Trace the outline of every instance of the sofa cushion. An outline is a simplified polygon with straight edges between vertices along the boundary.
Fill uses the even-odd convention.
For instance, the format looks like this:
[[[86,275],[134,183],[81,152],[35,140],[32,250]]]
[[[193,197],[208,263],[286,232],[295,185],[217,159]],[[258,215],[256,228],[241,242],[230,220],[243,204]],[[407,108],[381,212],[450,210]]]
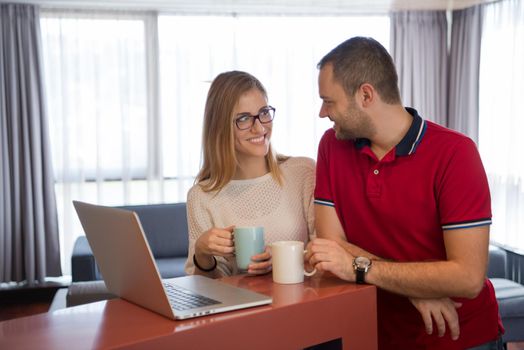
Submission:
[[[187,257],[188,247],[188,232],[186,208],[185,203],[174,203],[172,204],[167,204],[123,206],[119,208],[134,211],[138,215],[153,254],[155,258]]]
[[[185,275],[185,268],[186,259],[185,255],[184,257],[172,258],[163,258],[155,259],[156,264],[158,268],[160,274],[163,279],[177,277]]]
[[[498,278],[492,278],[491,281],[494,287],[499,307],[500,314],[503,320],[506,318],[522,318],[524,321],[524,286],[511,280]]]

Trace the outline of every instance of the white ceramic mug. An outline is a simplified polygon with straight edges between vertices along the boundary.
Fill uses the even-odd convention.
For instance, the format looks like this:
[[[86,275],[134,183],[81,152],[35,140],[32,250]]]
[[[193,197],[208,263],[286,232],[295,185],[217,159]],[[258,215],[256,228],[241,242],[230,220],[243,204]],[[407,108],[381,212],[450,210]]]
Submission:
[[[300,283],[304,281],[304,276],[311,276],[316,273],[316,269],[310,272],[304,271],[304,255],[306,252],[304,249],[304,243],[301,241],[279,241],[271,244],[272,262],[272,268],[273,280],[275,283],[288,284]]]

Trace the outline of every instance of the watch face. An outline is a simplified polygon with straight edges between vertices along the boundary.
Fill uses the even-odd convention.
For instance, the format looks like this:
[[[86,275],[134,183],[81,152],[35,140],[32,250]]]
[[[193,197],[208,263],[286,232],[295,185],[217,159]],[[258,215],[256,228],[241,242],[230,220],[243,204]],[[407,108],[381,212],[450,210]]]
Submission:
[[[355,264],[357,267],[358,268],[366,268],[370,266],[371,262],[369,258],[365,257],[356,257],[355,260]]]

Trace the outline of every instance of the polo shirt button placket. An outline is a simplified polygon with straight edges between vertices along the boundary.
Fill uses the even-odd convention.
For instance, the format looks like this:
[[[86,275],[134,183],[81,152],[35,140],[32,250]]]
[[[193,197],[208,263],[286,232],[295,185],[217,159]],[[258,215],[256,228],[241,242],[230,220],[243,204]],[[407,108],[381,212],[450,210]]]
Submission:
[[[379,198],[381,195],[381,188],[380,179],[378,176],[381,172],[377,169],[379,168],[374,168],[370,173],[368,177],[367,184],[367,196],[371,198]]]

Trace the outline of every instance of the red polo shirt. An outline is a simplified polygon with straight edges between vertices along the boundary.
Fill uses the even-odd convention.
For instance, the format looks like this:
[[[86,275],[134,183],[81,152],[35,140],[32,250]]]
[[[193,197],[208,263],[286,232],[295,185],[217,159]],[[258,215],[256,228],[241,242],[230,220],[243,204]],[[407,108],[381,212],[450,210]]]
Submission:
[[[402,262],[417,261],[446,260],[446,253],[443,238],[443,231],[491,224],[490,193],[484,169],[475,144],[472,140],[463,135],[422,119],[414,109],[406,108],[413,117],[412,125],[400,143],[379,161],[371,150],[369,140],[337,140],[333,129],[326,131],[319,145],[315,199],[315,204],[331,206],[335,208],[348,240],[377,256]],[[503,332],[494,291],[490,282],[486,278],[483,290],[475,299],[454,298],[464,305],[458,309],[461,333],[457,341],[452,341],[448,331],[442,338],[427,335],[421,316],[407,298],[378,289],[379,349],[464,349],[496,339],[499,332]]]

